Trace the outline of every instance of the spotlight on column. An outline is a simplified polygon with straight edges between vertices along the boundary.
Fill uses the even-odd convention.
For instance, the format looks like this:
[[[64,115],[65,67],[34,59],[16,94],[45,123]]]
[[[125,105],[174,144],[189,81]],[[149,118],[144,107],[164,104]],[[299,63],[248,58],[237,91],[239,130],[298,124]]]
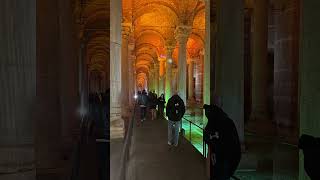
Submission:
[[[167,62],[172,63],[172,59],[171,58],[167,60],[169,61]]]
[[[139,97],[136,95],[134,95],[134,99],[137,99]]]

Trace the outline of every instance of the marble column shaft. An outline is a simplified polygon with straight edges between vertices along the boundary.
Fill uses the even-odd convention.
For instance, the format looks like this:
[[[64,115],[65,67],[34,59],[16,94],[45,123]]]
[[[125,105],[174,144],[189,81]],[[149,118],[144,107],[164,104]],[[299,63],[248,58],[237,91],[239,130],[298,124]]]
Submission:
[[[2,0],[0,3],[0,23],[1,21],[0,31],[0,95],[2,103],[0,105],[0,180],[7,180],[22,179],[31,180],[35,180],[35,170],[34,129],[34,118],[36,95],[36,0],[27,1],[13,0]]]
[[[268,119],[267,100],[268,96],[267,95],[268,86],[267,88],[268,74],[268,64],[267,60],[268,56],[268,4],[269,6],[268,0],[254,0],[253,19],[253,43],[252,72],[252,105],[251,118],[257,120],[264,120]]]
[[[179,95],[184,102],[186,103],[187,95],[187,89],[186,85],[187,80],[186,76],[187,76],[187,52],[186,47],[187,49],[187,43],[188,39],[191,29],[191,27],[187,26],[178,26],[176,29],[175,33],[176,39],[177,40],[179,44],[178,63],[178,87]]]
[[[235,123],[238,131],[241,143],[244,143],[244,123],[243,119],[244,113],[243,114],[244,94],[243,85],[244,77],[243,64],[244,56],[243,58],[244,44],[244,2],[241,0],[219,0],[217,6],[217,42],[217,51],[219,60],[219,64],[217,64],[216,69],[220,69],[218,76],[217,92],[220,92],[217,95],[221,97],[222,103],[222,108]]]
[[[128,108],[129,100],[129,74],[128,72],[129,68],[128,63],[129,65],[129,36],[131,29],[131,27],[124,23],[122,23],[122,49],[121,54],[122,52],[121,59],[121,80],[122,86],[121,90],[122,104],[122,115],[125,119],[129,117],[129,106]]]
[[[210,104],[211,91],[210,90],[212,78],[211,80],[211,67],[213,66],[210,61],[211,53],[210,36],[211,38],[210,24],[211,20],[210,19],[210,0],[206,0],[205,3],[205,35],[206,39],[205,41],[204,60],[203,65],[204,63],[203,69],[204,73],[203,71],[203,102],[206,104]]]
[[[195,100],[194,97],[194,64],[195,60],[193,59],[191,59],[188,67],[188,100],[190,101]]]
[[[111,139],[122,138],[124,137],[124,122],[121,116],[121,89],[123,88],[121,82],[121,74],[122,70],[121,63],[121,57],[122,39],[121,35],[122,7],[122,1],[114,0],[110,0],[110,9],[112,9],[110,15],[110,96],[111,94],[110,101],[110,120],[111,125],[110,127]]]
[[[155,64],[155,91],[158,96],[159,96],[159,64]]]
[[[165,99],[167,103],[169,99],[173,94],[172,89],[172,61],[173,63],[172,55],[174,48],[174,46],[169,46],[171,47],[167,47],[167,54],[166,63],[165,80]]]

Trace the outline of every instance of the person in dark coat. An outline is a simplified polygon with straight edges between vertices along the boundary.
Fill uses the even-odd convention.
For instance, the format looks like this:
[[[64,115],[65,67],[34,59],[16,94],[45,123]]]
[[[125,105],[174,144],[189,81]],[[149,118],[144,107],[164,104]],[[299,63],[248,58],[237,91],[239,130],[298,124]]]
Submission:
[[[320,180],[320,169],[318,164],[317,164],[320,160],[320,138],[317,138],[309,135],[303,134],[302,134],[299,140],[299,142],[298,147],[303,151],[304,157],[304,168],[307,174],[310,178],[312,180]]]
[[[158,106],[158,110],[160,117],[162,117],[164,112],[164,107],[166,102],[165,99],[164,94],[161,94],[160,97],[159,97],[157,102]]]
[[[140,107],[141,121],[141,123],[145,121],[146,117],[146,114],[148,102],[148,98],[147,94],[145,90],[143,90],[141,94],[139,100],[138,98],[138,103]]]
[[[148,99],[149,99],[148,103],[149,101],[149,107],[151,111],[151,119],[154,120],[156,119],[156,115],[157,101],[157,96],[154,92],[150,91],[149,94]]]
[[[166,114],[168,118],[168,144],[171,145],[176,146],[178,145],[179,135],[179,131],[181,124],[181,119],[183,118],[185,111],[185,105],[183,101],[177,93],[175,93],[168,101],[166,108]]]
[[[204,140],[209,146],[209,153],[208,157],[210,161],[210,180],[229,180],[234,174],[240,162],[241,158],[241,146],[238,134],[236,127],[234,123],[222,109],[215,105],[204,105],[205,114],[208,119],[208,122],[205,128],[204,135]]]

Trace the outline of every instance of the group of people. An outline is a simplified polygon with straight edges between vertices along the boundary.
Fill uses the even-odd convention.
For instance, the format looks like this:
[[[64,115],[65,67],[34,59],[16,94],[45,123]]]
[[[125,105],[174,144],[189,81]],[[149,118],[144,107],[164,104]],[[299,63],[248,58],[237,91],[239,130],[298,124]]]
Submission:
[[[148,108],[150,109],[151,113],[151,119],[153,120],[157,118],[157,107],[158,109],[158,113],[161,117],[163,114],[165,102],[164,94],[161,94],[160,97],[157,97],[157,94],[153,91],[148,92],[148,94],[146,90],[142,90],[144,91],[138,91],[138,96],[137,101],[140,107],[141,121],[142,124],[146,119],[146,113]]]
[[[222,109],[222,108],[216,105],[209,105],[205,104],[203,108],[205,112],[208,122],[204,130],[204,135],[203,135],[205,143],[209,146],[208,163],[210,171],[210,179],[215,180],[229,180],[232,176],[235,180],[234,174],[241,160],[241,145],[236,127],[233,121]],[[162,116],[163,114],[164,108],[166,108],[166,115],[168,118],[168,145],[175,147],[178,147],[179,131],[181,128],[181,121],[185,113],[186,109],[184,101],[180,97],[177,91],[166,103],[163,93],[158,99],[156,94],[152,91],[148,93],[144,90],[142,92],[138,91],[138,101],[141,111],[141,122],[145,121],[147,108],[150,108],[151,114],[151,119],[156,119],[156,109],[158,106],[158,114]]]
[[[161,94],[160,97],[157,97],[157,94],[153,91],[148,92],[145,90],[141,91],[138,91],[138,99],[137,101],[140,107],[141,121],[142,124],[146,119],[146,116],[147,108],[149,108],[151,112],[151,119],[153,120],[157,118],[157,114],[161,117],[163,117],[164,113],[165,103],[166,105],[166,115],[168,118],[168,144],[177,147],[178,143],[179,135],[179,131],[181,128],[181,120],[184,115],[185,111],[185,105],[183,101],[178,94],[179,93],[176,93],[169,99],[167,105],[165,99],[164,94]],[[158,114],[157,111],[157,107],[158,109]]]

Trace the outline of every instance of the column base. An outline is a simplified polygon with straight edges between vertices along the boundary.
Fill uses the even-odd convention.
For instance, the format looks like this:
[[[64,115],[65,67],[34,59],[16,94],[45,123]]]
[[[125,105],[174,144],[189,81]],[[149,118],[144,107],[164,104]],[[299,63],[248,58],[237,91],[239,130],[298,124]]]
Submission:
[[[110,131],[110,139],[115,139],[124,138],[125,129],[124,128],[124,119],[119,116],[115,116],[117,117],[111,117],[110,120],[111,118]]]

